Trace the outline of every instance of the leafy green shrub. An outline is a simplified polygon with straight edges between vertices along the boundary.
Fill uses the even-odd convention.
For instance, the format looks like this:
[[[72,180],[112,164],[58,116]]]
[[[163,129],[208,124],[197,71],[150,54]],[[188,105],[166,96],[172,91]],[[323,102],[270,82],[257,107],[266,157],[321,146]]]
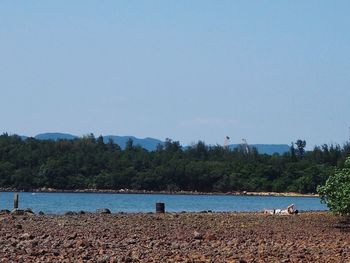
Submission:
[[[334,175],[331,175],[326,182],[324,186],[318,186],[317,190],[321,197],[321,201],[326,204],[333,213],[343,215],[350,215],[350,157],[348,157],[345,162],[344,169],[337,169]]]

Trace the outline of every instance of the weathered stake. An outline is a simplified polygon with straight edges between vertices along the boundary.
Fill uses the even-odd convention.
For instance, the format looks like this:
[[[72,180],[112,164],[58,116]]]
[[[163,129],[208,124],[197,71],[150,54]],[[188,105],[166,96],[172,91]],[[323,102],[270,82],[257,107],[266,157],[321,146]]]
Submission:
[[[165,204],[163,203],[156,203],[156,213],[165,213]]]
[[[18,197],[18,193],[15,193],[14,196],[14,209],[18,209],[18,200],[19,202]]]

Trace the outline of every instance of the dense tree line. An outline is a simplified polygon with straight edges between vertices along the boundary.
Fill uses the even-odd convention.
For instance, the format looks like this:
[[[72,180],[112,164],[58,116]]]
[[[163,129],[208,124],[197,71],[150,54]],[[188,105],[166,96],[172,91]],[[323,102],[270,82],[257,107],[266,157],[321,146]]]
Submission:
[[[150,152],[134,144],[132,140],[128,141],[124,150],[111,141],[104,143],[102,137],[95,138],[92,134],[76,140],[42,141],[31,138],[24,140],[15,135],[2,134],[0,138],[0,187],[22,189],[27,190],[45,187],[59,189],[120,189],[124,188],[138,190],[169,191],[193,191],[210,192],[247,191],[265,191],[310,193],[315,192],[317,185],[324,183],[337,167],[341,168],[344,164],[346,156],[350,155],[350,143],[343,146],[335,145],[315,147],[312,151],[305,151],[306,142],[301,140],[291,145],[290,152],[280,155],[273,155],[259,154],[255,148],[240,147],[233,149],[225,148],[219,145],[209,146],[201,141],[189,147],[183,148],[179,142],[168,139],[154,151]]]

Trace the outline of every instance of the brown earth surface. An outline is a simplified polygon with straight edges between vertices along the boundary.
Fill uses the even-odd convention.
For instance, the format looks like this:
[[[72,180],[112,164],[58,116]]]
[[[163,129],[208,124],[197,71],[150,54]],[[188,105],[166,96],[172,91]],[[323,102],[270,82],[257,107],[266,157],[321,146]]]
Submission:
[[[326,212],[314,212],[290,216],[272,215],[265,215],[261,213],[181,213],[151,214],[92,214],[51,216],[47,215],[0,215],[0,262],[350,262],[350,222],[345,218],[333,216]]]

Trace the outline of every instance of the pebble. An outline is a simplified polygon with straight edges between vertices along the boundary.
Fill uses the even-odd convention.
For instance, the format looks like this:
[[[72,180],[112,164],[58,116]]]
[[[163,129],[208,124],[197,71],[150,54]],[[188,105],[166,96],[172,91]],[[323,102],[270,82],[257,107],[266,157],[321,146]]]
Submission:
[[[194,239],[200,240],[203,239],[203,234],[198,232],[199,231],[194,231]]]

